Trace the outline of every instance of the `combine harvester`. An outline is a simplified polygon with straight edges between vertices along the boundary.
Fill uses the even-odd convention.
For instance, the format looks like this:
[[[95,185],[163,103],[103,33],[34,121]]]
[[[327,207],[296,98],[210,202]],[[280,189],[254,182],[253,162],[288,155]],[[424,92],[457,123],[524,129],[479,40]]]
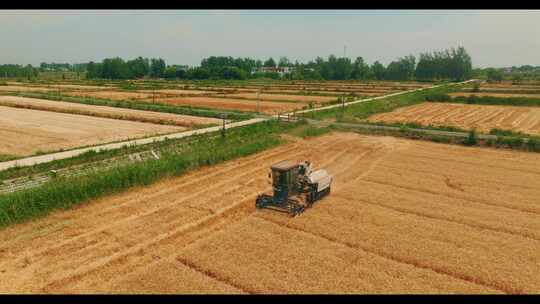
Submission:
[[[323,169],[312,172],[311,165],[308,161],[299,164],[288,160],[277,163],[271,166],[271,172],[268,177],[272,179],[273,192],[273,196],[262,194],[258,195],[256,202],[256,208],[260,209],[266,208],[288,213],[292,216],[296,216],[300,214],[307,208],[311,207],[314,203],[330,193],[333,178]]]

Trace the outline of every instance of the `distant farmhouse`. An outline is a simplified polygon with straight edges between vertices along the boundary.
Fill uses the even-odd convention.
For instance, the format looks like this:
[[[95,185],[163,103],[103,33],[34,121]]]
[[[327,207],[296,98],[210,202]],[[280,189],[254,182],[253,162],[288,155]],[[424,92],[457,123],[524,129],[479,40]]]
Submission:
[[[258,67],[260,68],[253,69],[251,73],[253,74],[256,73],[277,73],[281,76],[288,74],[293,72],[295,68],[293,67]]]

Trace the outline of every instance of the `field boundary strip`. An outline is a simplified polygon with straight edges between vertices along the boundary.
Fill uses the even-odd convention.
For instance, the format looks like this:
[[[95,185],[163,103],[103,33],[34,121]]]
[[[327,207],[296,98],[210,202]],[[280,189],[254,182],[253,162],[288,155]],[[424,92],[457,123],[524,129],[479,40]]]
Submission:
[[[21,166],[30,166],[51,161],[73,157],[92,150],[97,152],[102,151],[117,149],[127,146],[143,145],[163,141],[169,139],[177,139],[191,136],[219,131],[223,126],[215,126],[213,127],[205,128],[159,136],[127,141],[84,148],[67,151],[48,154],[19,159],[0,163],[0,171],[14,167]],[[255,118],[249,120],[227,124],[227,128],[233,128],[253,124],[268,120],[263,118]]]
[[[437,85],[425,88],[421,88],[393,93],[385,95],[374,97],[362,99],[354,100],[355,101],[346,102],[343,104],[336,104],[317,108],[304,110],[296,111],[294,113],[298,114],[310,112],[330,109],[342,107],[375,100],[406,94],[416,92],[433,89],[438,88],[445,85],[456,85],[465,84],[471,82],[478,81],[475,79],[471,79],[466,81],[457,83]],[[284,115],[293,114],[293,112],[285,113]]]
[[[97,152],[122,148],[123,146],[142,145],[162,141],[168,139],[175,139],[187,137],[195,135],[216,132],[223,128],[221,126],[217,126],[206,128],[187,131],[137,140],[133,140],[84,148],[30,157],[13,160],[0,163],[0,171],[15,167],[29,166],[72,157],[79,155],[92,150]],[[444,85],[437,85],[425,88],[421,88],[389,94],[371,98],[355,100],[344,104],[339,104],[281,114],[282,115],[291,115],[324,110],[366,102],[390,97],[414,92],[438,88]],[[255,118],[243,121],[227,124],[225,128],[233,128],[248,125],[279,118],[279,114],[263,118]],[[462,82],[452,84],[457,85],[475,81],[475,79]]]

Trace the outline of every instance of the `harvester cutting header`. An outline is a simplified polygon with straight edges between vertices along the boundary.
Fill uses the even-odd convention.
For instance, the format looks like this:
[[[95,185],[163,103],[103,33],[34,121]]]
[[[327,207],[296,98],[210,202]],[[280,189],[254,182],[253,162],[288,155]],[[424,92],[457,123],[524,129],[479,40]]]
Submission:
[[[273,196],[262,194],[256,198],[256,208],[267,208],[289,213],[292,217],[300,214],[307,208],[311,207],[314,203],[330,193],[333,178],[323,169],[312,172],[311,163],[307,161],[300,163],[296,163],[286,159],[271,166],[271,174],[268,176],[272,178],[273,192]]]

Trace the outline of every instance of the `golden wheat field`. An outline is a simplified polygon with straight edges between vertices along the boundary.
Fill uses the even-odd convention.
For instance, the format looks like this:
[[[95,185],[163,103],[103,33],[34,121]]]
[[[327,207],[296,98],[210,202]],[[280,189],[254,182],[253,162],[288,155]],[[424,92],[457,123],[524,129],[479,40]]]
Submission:
[[[70,210],[55,212],[48,217],[9,227],[0,231],[0,293],[13,293],[276,293],[540,293],[540,204],[540,154],[454,146],[386,137],[368,136],[351,133],[332,133],[311,139],[290,139],[288,143],[255,155],[192,171],[180,177],[166,179],[150,186],[88,202]],[[254,208],[257,193],[270,191],[267,174],[270,165],[284,159],[311,160],[316,168],[324,168],[335,177],[331,194],[298,217],[291,218],[284,214]]]
[[[0,154],[4,154],[20,156],[27,156],[39,152],[46,152],[92,145],[168,133],[178,132],[187,129],[184,127],[153,124],[140,122],[72,114],[38,110],[0,106],[0,137],[2,141],[0,148]]]
[[[477,129],[478,131],[487,132],[495,128],[520,132],[536,135],[540,135],[540,108],[530,107],[506,106],[484,105],[451,104],[445,103],[423,103],[421,104],[399,108],[391,112],[381,113],[371,116],[367,119],[372,122],[400,123],[413,122],[425,125],[450,126],[466,129]]]

